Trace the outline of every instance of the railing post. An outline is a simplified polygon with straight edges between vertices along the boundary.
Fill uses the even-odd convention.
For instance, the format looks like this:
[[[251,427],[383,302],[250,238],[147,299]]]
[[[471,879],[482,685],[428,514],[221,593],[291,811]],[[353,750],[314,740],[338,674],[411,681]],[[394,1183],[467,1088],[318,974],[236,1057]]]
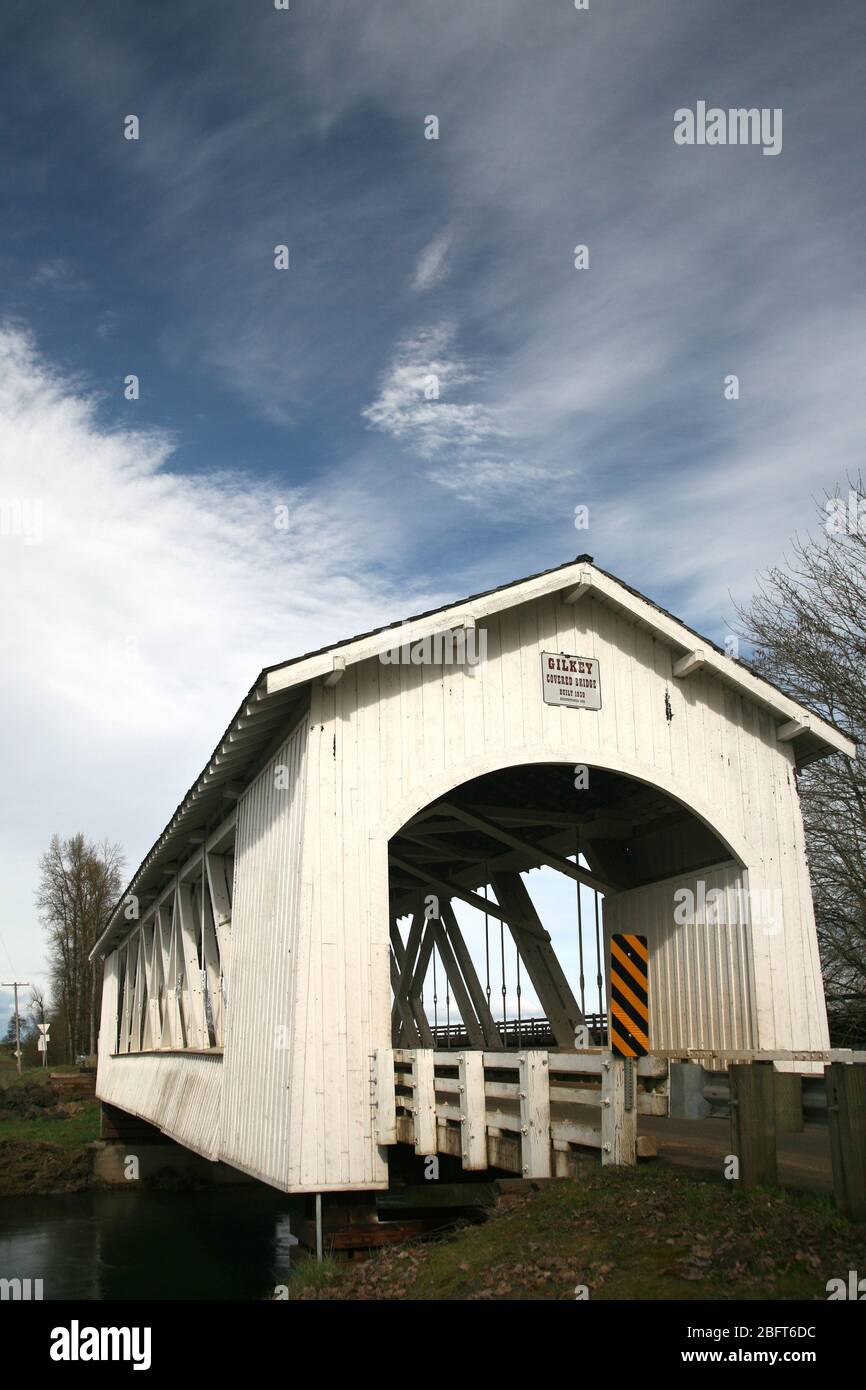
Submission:
[[[461,1146],[462,1168],[469,1170],[480,1170],[487,1168],[486,1107],[484,1080],[483,1053],[479,1051],[462,1051],[458,1056],[461,1122]]]
[[[524,1177],[549,1177],[551,1173],[551,1149],[549,1083],[549,1059],[547,1051],[532,1050],[519,1053],[519,1078],[522,1173]]]
[[[434,1071],[434,1049],[413,1049],[413,1099],[414,1147],[416,1154],[428,1156],[437,1154],[437,1130]]]
[[[602,1062],[601,1135],[602,1141],[601,1156],[602,1166],[633,1166],[636,1162],[637,1136],[637,1062],[606,1052]]]
[[[776,1127],[774,1093],[774,1068],[772,1062],[754,1062],[749,1064],[734,1064],[729,1068],[732,1154],[737,1157],[739,1164],[739,1182],[744,1189],[777,1185]]]
[[[779,1134],[803,1132],[804,1127],[802,1083],[802,1076],[796,1073],[775,1070],[774,1079],[776,1131]]]
[[[866,1222],[866,1063],[837,1063],[825,1065],[825,1074],[835,1199],[838,1206],[851,1221]]]
[[[394,1054],[391,1048],[381,1048],[376,1050],[374,1061],[374,1077],[376,1096],[375,1134],[377,1144],[385,1146],[396,1144],[397,1140]]]

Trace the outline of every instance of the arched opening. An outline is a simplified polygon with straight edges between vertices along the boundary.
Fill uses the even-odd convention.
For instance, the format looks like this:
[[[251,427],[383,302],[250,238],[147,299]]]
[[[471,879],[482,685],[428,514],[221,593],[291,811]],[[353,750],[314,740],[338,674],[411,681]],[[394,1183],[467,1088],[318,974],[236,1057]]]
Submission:
[[[573,1047],[576,1039],[601,1046],[608,1042],[607,948],[605,938],[605,901],[670,880],[694,881],[701,872],[727,865],[739,875],[741,866],[728,843],[702,817],[665,790],[621,772],[590,765],[538,761],[484,773],[436,797],[404,823],[389,841],[392,1013],[392,1041],[395,1046],[448,1048]]]

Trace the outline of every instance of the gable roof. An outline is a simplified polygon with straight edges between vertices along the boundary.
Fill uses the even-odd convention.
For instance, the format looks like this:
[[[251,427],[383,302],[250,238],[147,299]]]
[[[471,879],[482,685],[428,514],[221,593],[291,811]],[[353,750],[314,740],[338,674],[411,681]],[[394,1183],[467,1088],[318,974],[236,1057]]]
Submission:
[[[168,823],[133,876],[94,952],[102,954],[111,946],[124,900],[132,893],[142,896],[159,884],[174,865],[189,857],[190,837],[204,834],[227,815],[226,802],[237,798],[284,739],[289,722],[306,708],[310,683],[318,678],[338,677],[342,669],[400,645],[477,622],[498,612],[564,590],[567,602],[586,596],[627,613],[633,622],[666,641],[688,669],[704,668],[783,721],[779,736],[793,742],[798,767],[835,751],[854,757],[857,745],[834,725],[790,697],[742,661],[732,659],[721,648],[615,576],[595,565],[592,556],[583,554],[562,565],[343,640],[261,670],[196,782],[189,788]]]

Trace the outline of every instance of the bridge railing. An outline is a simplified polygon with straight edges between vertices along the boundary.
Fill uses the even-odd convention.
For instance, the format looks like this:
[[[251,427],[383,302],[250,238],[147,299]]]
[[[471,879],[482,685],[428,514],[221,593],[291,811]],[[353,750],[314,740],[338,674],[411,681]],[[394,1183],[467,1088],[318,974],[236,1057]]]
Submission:
[[[556,1042],[549,1020],[543,1016],[524,1018],[512,1018],[505,1020],[497,1020],[496,1027],[505,1048],[555,1048]],[[437,1049],[459,1049],[472,1047],[471,1041],[462,1022],[447,1024],[430,1024],[430,1030]],[[602,1013],[584,1015],[584,1023],[588,1030],[593,1045],[604,1046],[607,1041],[607,1015]]]
[[[374,1078],[378,1143],[386,1145],[407,1141],[421,1155],[449,1154],[460,1158],[464,1169],[500,1168],[529,1177],[565,1176],[576,1172],[581,1150],[596,1150],[604,1164],[634,1164],[637,1153],[653,1151],[651,1141],[636,1138],[637,1114],[668,1114],[667,1062],[652,1056],[628,1063],[601,1048],[572,1052],[530,1048],[507,1050],[380,1049],[375,1055]]]

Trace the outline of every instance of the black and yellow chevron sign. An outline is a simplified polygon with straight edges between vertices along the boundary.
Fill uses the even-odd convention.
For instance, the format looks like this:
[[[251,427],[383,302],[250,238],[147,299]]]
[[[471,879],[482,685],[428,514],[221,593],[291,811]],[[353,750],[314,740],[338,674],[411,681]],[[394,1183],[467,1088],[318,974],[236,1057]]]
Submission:
[[[613,1053],[626,1058],[644,1057],[649,1051],[648,971],[647,937],[626,933],[613,933],[610,939],[610,1042]]]

